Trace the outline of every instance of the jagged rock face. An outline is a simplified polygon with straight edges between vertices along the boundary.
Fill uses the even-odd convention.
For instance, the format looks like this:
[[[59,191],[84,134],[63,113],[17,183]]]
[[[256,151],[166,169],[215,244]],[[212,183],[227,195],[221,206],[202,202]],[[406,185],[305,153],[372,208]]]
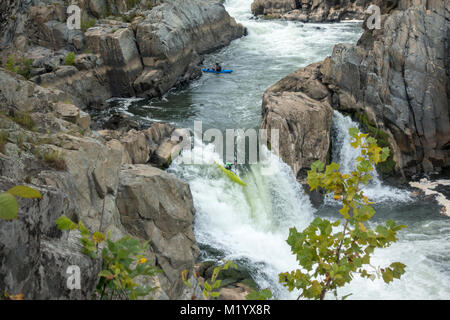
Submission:
[[[246,29],[229,16],[220,0],[190,0],[178,1],[172,0],[147,2],[143,5],[124,0],[108,1],[98,0],[80,1],[82,26],[85,21],[95,21],[95,25],[84,32],[80,30],[69,30],[66,24],[67,16],[67,3],[61,0],[32,2],[26,6],[17,6],[21,14],[19,24],[11,30],[8,48],[0,47],[4,51],[0,58],[4,64],[9,54],[33,59],[31,77],[32,81],[43,86],[57,88],[70,94],[72,102],[83,108],[102,108],[106,99],[114,97],[145,96],[149,97],[160,96],[167,92],[170,88],[184,84],[201,74],[200,64],[202,60],[202,55],[229,44],[233,40],[245,35]],[[66,66],[65,58],[71,51],[77,54],[74,65]],[[133,10],[128,11],[134,3]],[[5,16],[13,15],[9,12]]]
[[[124,154],[122,164],[145,164],[149,163],[153,166],[161,168],[166,168],[170,165],[172,160],[179,155],[186,142],[184,140],[189,141],[190,137],[188,131],[184,129],[176,129],[169,124],[159,123],[154,123],[147,129],[139,131],[132,129],[126,132],[110,130],[102,130],[98,133],[109,142],[115,145],[120,144]]]
[[[17,32],[19,33],[24,32],[24,25],[26,20],[26,16],[23,9],[31,4],[32,0],[5,0],[0,3],[0,28],[1,32],[0,39],[0,53],[4,46],[9,45],[14,39]]]
[[[311,164],[317,160],[326,161],[330,146],[330,133],[332,122],[333,110],[326,98],[328,91],[318,83],[316,77],[318,65],[312,65],[308,70],[284,79],[266,90],[263,98],[262,109],[263,119],[261,127],[268,130],[279,129],[279,155],[292,169],[296,177],[300,177],[302,171],[310,168]],[[306,84],[315,92],[309,92],[314,99],[296,88],[297,84]],[[269,138],[269,143],[273,146],[273,141]],[[270,132],[267,136],[271,137]]]
[[[149,239],[158,262],[168,277],[170,283],[169,296],[178,296],[184,287],[180,275],[182,271],[193,267],[199,252],[193,232],[194,207],[191,192],[188,184],[177,179],[159,169],[143,165],[127,165],[120,171],[120,184],[118,192],[117,201],[122,223],[129,233],[142,239]]]
[[[329,22],[354,19],[364,19],[364,10],[374,1],[370,0],[336,0],[332,1],[328,0],[254,0],[251,7],[254,15],[265,15],[274,18],[279,18],[289,20],[294,20],[306,22]]]
[[[339,45],[335,47],[333,55],[325,61],[322,68],[323,82],[333,89],[333,106],[341,110],[355,112],[362,112],[380,128],[392,135],[394,139],[398,169],[404,170],[407,175],[441,169],[450,165],[450,136],[449,101],[450,97],[449,64],[450,28],[448,7],[444,9],[444,3],[440,1],[427,2],[428,7],[419,5],[410,7],[404,0],[401,5],[407,10],[396,10],[386,17],[381,30],[367,31],[362,37],[358,46]]]
[[[163,124],[157,124],[144,131],[131,131],[125,134],[130,136],[129,147],[121,138],[122,132],[109,131],[110,139],[89,130],[88,120],[76,105],[63,102],[66,95],[59,90],[43,88],[32,82],[23,80],[0,68],[0,111],[0,128],[8,137],[0,152],[0,193],[15,185],[26,184],[39,189],[44,196],[42,200],[25,200],[20,202],[19,219],[12,221],[0,221],[0,292],[11,294],[25,293],[25,299],[90,299],[97,283],[100,263],[81,254],[79,242],[76,234],[61,233],[56,229],[55,220],[62,215],[81,221],[92,231],[101,230],[110,234],[113,240],[121,238],[129,232],[122,223],[122,215],[133,211],[123,211],[124,195],[131,194],[139,200],[135,204],[150,203],[148,210],[139,213],[152,215],[154,227],[145,240],[152,239],[152,248],[148,253],[149,258],[164,271],[153,284],[161,287],[154,297],[175,299],[184,294],[179,271],[183,268],[189,269],[198,255],[198,251],[192,229],[194,208],[189,186],[168,174],[147,164],[136,168],[122,167],[123,163],[138,161],[145,163],[155,155],[163,155],[176,128]],[[66,284],[68,276],[66,272],[69,265],[79,265],[82,273],[82,290],[68,290]],[[27,112],[36,125],[33,129],[23,127],[5,115],[12,111]],[[56,151],[65,164],[65,168],[55,168],[37,156],[41,154],[49,154]],[[134,178],[142,183],[139,188],[134,189]],[[141,223],[149,230],[150,226],[145,218]],[[137,153],[130,156],[130,150]],[[171,147],[176,148],[177,140]],[[146,149],[143,154],[139,147]]]
[[[198,65],[201,60],[199,55],[207,53],[229,44],[233,40],[246,34],[243,26],[235,22],[226,11],[220,1],[214,0],[201,1],[195,0],[187,0],[182,2],[170,0],[152,10],[148,16],[136,28],[136,38],[140,51],[145,70],[134,83],[136,91],[146,93],[153,96],[162,94],[175,85],[182,84],[199,75],[200,71]]]
[[[382,30],[365,31],[357,45],[336,45],[331,56],[322,63],[303,68],[282,80],[275,86],[277,91],[300,92],[305,94],[304,101],[309,102],[311,98],[318,103],[327,100],[333,108],[358,115],[363,115],[379,129],[387,134],[397,172],[409,176],[419,173],[438,170],[450,166],[450,128],[449,109],[450,89],[449,72],[450,52],[449,48],[450,14],[442,1],[405,1],[384,2],[382,9],[387,15],[383,17]],[[292,118],[287,114],[286,119]]]
[[[122,28],[118,29],[113,26],[102,28],[91,28],[86,34],[86,39],[87,47],[94,52],[100,54],[107,68],[105,74],[105,76],[110,87],[110,92],[114,92],[115,96],[134,96],[136,93],[133,88],[133,82],[139,75],[142,71],[143,67],[136,42],[133,30],[130,28]]]
[[[63,214],[70,216],[70,209],[69,200],[66,194],[48,187],[38,187],[43,196],[42,200],[20,200],[19,219],[11,221],[0,221],[0,291],[12,295],[23,293],[25,299],[89,299],[95,289],[97,283],[95,275],[100,271],[101,265],[100,260],[94,260],[82,254],[78,238],[74,233],[68,237],[56,229],[55,220]],[[66,285],[68,275],[66,274],[67,268],[72,265],[80,266],[81,275],[81,290],[70,290]],[[6,190],[15,185],[14,181],[0,176],[0,190]]]

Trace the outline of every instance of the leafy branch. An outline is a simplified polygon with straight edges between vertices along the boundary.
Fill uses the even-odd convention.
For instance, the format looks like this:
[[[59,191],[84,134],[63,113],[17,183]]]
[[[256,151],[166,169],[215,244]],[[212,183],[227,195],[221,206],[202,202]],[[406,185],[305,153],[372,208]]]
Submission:
[[[0,195],[0,219],[5,220],[13,220],[18,218],[18,202],[16,197],[32,199],[41,199],[42,197],[40,192],[32,188],[25,186],[16,186],[1,194]]]
[[[369,199],[365,196],[362,188],[371,180],[374,166],[385,161],[389,156],[389,148],[380,148],[377,144],[377,140],[359,132],[358,128],[353,128],[349,130],[351,137],[351,146],[356,149],[360,147],[361,155],[356,160],[358,164],[356,170],[349,174],[344,174],[339,171],[339,164],[335,163],[325,166],[322,162],[318,161],[313,164],[307,178],[311,190],[323,189],[328,193],[332,193],[335,200],[340,201],[343,205],[339,212],[344,219],[333,222],[318,217],[304,230],[300,232],[295,228],[291,228],[287,241],[301,268],[290,272],[280,273],[279,281],[291,291],[295,289],[302,290],[299,298],[316,299],[324,299],[327,292],[333,291],[337,297],[337,289],[351,282],[357,273],[364,278],[374,279],[381,276],[386,283],[391,283],[394,279],[399,279],[404,274],[406,265],[396,262],[385,268],[373,268],[371,264],[371,256],[376,248],[385,248],[397,241],[397,232],[406,227],[398,224],[391,220],[373,230],[368,227],[367,223],[373,216],[375,212]],[[372,271],[366,267],[372,267]]]
[[[145,253],[148,249],[148,242],[141,243],[140,241],[129,236],[126,236],[116,241],[111,240],[99,231],[91,233],[84,225],[81,221],[77,224],[65,216],[62,216],[56,220],[57,225],[60,230],[79,230],[81,236],[80,240],[82,247],[82,253],[94,259],[98,258],[102,258],[102,271],[98,274],[99,278],[95,297],[101,300],[116,300],[129,299],[134,300],[146,296],[158,287],[153,287],[140,285],[137,281],[137,277],[150,277],[154,276],[161,271],[151,264],[149,260],[146,258]],[[99,249],[100,244],[103,244],[103,249]]]

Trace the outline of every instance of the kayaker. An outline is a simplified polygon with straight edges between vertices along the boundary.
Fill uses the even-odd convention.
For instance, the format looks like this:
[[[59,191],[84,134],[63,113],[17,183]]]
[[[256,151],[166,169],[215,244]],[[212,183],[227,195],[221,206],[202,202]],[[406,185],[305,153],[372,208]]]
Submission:
[[[229,162],[228,161],[225,165],[225,168],[230,171],[232,170],[232,164]]]
[[[218,64],[220,63],[216,63],[213,69],[213,70],[217,72],[221,72],[222,71],[222,67]]]

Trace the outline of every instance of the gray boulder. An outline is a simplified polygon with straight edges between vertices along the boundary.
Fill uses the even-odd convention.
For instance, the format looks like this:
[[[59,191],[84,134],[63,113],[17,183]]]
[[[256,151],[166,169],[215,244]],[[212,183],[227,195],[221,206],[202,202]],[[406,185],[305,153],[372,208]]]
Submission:
[[[269,130],[268,134],[269,142],[272,146],[270,130],[279,129],[279,155],[292,169],[296,177],[301,177],[305,170],[310,169],[312,163],[318,160],[326,163],[330,145],[330,134],[332,122],[333,111],[327,99],[327,90],[323,87],[315,85],[316,80],[317,65],[313,65],[307,69],[283,79],[273,86],[266,90],[263,98],[262,109],[263,118],[261,128]],[[305,86],[312,90],[304,90],[317,99],[315,99],[300,91]],[[297,89],[297,84],[302,87]]]
[[[166,291],[169,297],[177,297],[182,294],[184,284],[181,279],[181,273],[184,269],[191,270],[199,252],[193,232],[194,207],[189,185],[175,178],[169,174],[159,169],[144,165],[126,165],[121,169],[119,188],[116,202],[121,216],[122,223],[128,233],[145,240],[149,239],[152,250],[156,255],[157,265],[161,267],[169,281],[169,287]]]

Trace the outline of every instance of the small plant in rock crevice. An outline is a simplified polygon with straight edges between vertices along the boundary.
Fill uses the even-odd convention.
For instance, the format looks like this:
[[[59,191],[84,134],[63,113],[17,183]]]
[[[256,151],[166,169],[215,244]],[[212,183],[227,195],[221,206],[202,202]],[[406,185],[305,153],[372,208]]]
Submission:
[[[98,258],[102,258],[102,271],[98,274],[99,280],[97,284],[96,291],[93,298],[103,300],[135,300],[148,295],[158,288],[139,284],[137,278],[142,277],[152,277],[161,271],[150,263],[150,261],[145,254],[148,249],[148,242],[142,242],[129,236],[126,236],[116,241],[111,240],[110,236],[98,231],[93,233],[88,230],[81,221],[77,224],[65,216],[62,216],[56,220],[57,225],[60,230],[78,230],[81,235],[80,242],[82,246],[82,253],[94,259]]]

